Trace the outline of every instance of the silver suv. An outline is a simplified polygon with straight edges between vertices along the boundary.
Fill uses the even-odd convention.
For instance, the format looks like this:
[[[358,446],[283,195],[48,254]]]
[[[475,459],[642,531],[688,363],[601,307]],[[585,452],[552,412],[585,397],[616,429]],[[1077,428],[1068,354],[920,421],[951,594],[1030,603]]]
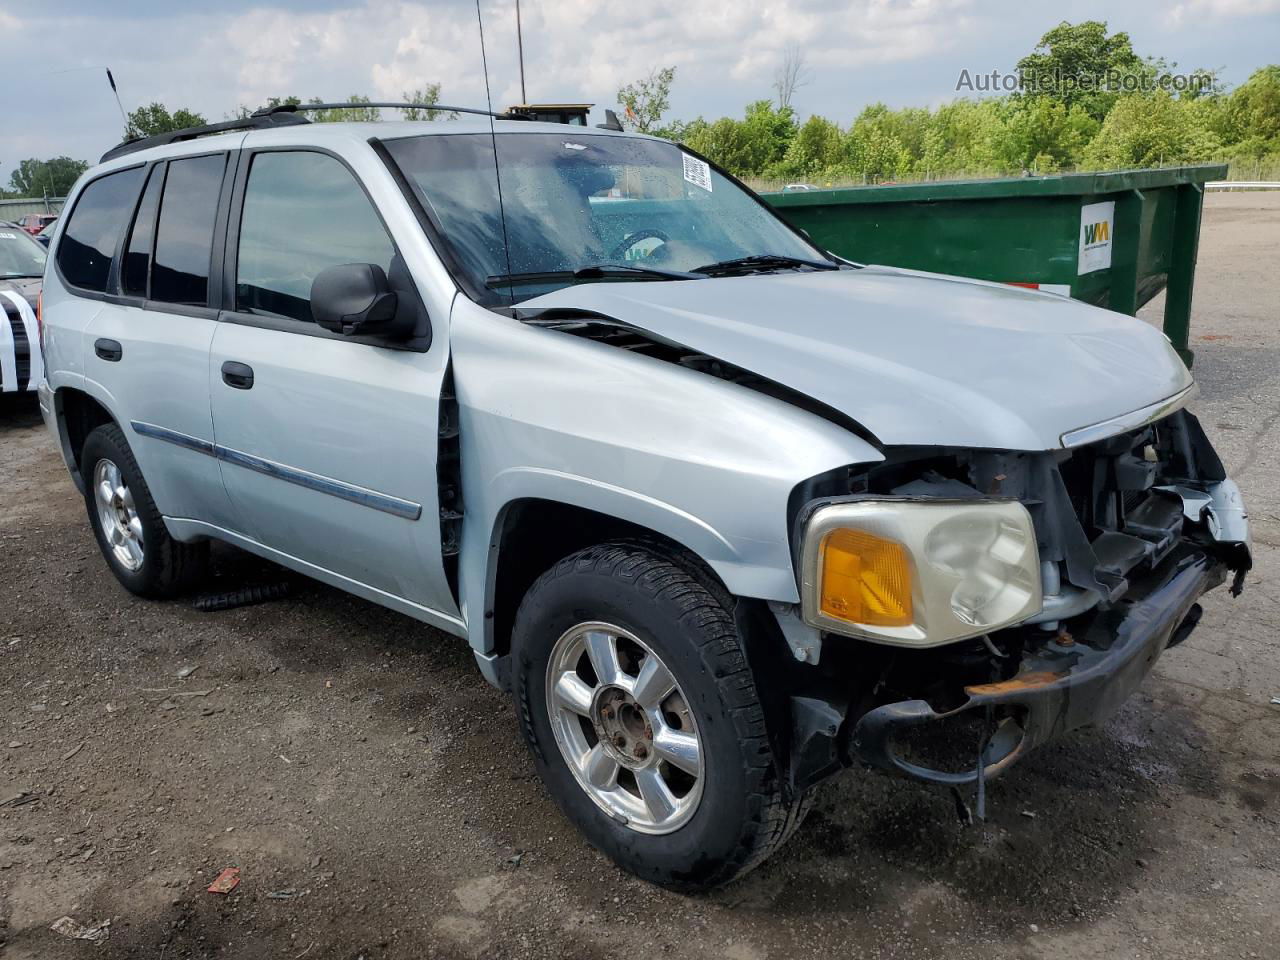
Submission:
[[[1106,717],[1136,688],[1159,655],[1195,627],[1201,593],[1250,568],[1249,530],[1239,495],[1187,404],[1194,382],[1163,335],[1143,322],[1050,295],[950,277],[843,262],[817,248],[730,176],[675,144],[638,135],[487,117],[435,123],[311,124],[289,110],[116,147],[76,185],[56,235],[42,301],[46,371],[39,398],[112,573],[138,596],[168,598],[200,580],[210,539],[229,543],[467,640],[486,679],[514,694],[517,719],[548,791],[588,840],[636,875],[682,889],[722,884],[762,861],[799,823],[815,784],[860,763],[970,792],[1050,737]]]

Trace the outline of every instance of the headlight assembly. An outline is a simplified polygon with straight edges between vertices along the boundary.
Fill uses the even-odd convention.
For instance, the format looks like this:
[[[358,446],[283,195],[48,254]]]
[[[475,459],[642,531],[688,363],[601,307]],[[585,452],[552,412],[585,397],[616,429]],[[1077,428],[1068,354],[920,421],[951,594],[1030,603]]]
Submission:
[[[802,549],[802,604],[805,621],[823,630],[908,646],[927,647],[975,636],[1019,621],[1041,611],[1042,597],[1037,546],[1030,515],[1021,503],[1014,501],[945,500],[928,501],[885,498],[831,504],[818,509],[807,522]]]

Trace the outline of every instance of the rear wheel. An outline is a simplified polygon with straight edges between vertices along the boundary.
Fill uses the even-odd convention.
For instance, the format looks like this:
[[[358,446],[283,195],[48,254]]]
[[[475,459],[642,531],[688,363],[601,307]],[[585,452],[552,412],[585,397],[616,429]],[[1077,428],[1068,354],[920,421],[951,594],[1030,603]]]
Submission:
[[[679,888],[705,888],[728,882],[763,861],[798,825],[805,806],[802,798],[786,796],[777,776],[764,713],[729,605],[731,601],[713,584],[646,544],[617,543],[588,548],[558,563],[534,584],[517,613],[512,646],[519,719],[539,772],[554,800],[591,842],[626,869],[650,881]]]
[[[94,428],[83,444],[80,465],[85,482],[85,499],[91,525],[108,565],[122,585],[137,595],[152,598],[169,598],[181,592],[202,577],[207,564],[208,546],[205,542],[189,544],[179,542],[170,537],[125,437],[118,425],[111,423]]]

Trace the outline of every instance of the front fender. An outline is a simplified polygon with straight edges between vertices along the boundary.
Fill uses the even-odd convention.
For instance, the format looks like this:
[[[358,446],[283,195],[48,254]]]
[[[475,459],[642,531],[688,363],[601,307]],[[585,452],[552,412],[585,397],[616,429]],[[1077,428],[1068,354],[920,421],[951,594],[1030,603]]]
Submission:
[[[680,543],[704,561],[734,595],[793,603],[798,600],[788,524],[788,501],[797,484],[838,467],[883,459],[874,447],[840,426],[781,400],[682,366],[551,330],[532,328],[459,299],[453,312],[451,330],[465,508],[458,585],[470,640],[478,653],[489,654],[495,645],[483,615],[491,590],[502,517],[512,502],[533,499],[564,503],[622,520]]]

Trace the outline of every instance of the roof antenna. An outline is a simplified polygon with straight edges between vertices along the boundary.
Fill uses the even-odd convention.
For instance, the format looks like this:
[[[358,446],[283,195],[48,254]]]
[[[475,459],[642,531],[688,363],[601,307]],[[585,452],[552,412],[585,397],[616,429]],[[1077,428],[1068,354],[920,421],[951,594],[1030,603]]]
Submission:
[[[503,238],[504,253],[506,261],[506,273],[509,278],[512,274],[510,252],[502,193],[501,177],[496,138],[496,131],[487,65],[480,0],[476,0],[476,7],[484,76],[494,161],[495,177],[498,195],[499,209]],[[514,287],[508,282],[508,295],[514,303]]]
[[[107,78],[114,95],[124,123],[124,136],[128,137],[129,127],[129,123],[127,115],[123,108],[113,76],[109,68],[105,68]]]
[[[528,105],[528,100],[525,88],[525,79],[523,49],[521,20],[520,9],[520,1],[516,0],[516,18],[518,49],[521,89],[521,98],[522,105]]]

